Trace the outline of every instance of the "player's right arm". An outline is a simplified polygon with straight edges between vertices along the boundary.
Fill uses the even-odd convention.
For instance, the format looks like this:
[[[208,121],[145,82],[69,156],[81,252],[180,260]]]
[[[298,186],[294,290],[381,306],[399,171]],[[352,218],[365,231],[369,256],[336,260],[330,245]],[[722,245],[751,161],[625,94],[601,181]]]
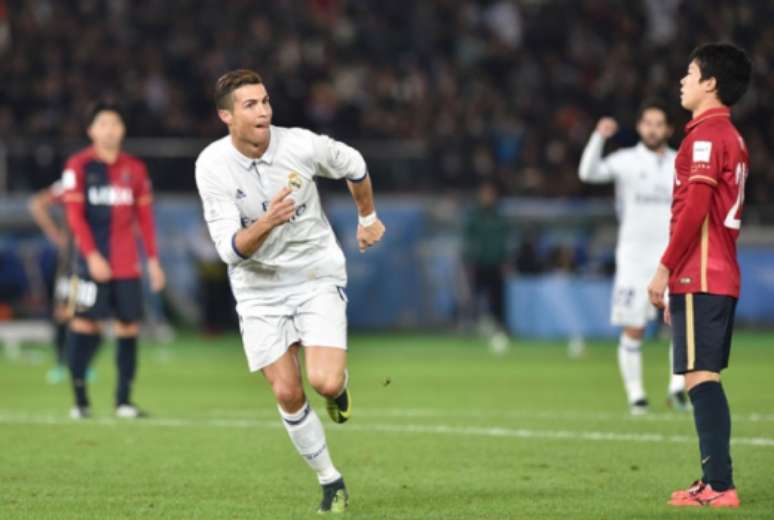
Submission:
[[[578,171],[579,176],[582,181],[589,183],[607,183],[614,179],[614,170],[611,165],[609,160],[603,159],[602,155],[605,141],[617,132],[618,127],[617,122],[612,118],[606,117],[599,120],[597,126],[583,152]]]
[[[236,264],[252,256],[264,243],[273,229],[287,222],[293,217],[295,209],[293,199],[288,196],[292,191],[286,186],[272,198],[264,214],[259,219],[242,229],[239,210],[235,202],[230,196],[227,186],[212,168],[197,162],[196,169],[196,183],[202,202],[205,221],[220,258],[227,264]]]
[[[71,160],[67,164],[62,177],[62,183],[65,191],[64,200],[68,225],[75,239],[78,248],[86,260],[90,276],[95,282],[107,282],[112,276],[110,265],[96,247],[91,228],[85,216],[85,199],[86,195],[85,176],[82,167]]]
[[[284,186],[271,200],[264,215],[251,225],[237,232],[234,236],[234,250],[244,258],[252,256],[264,243],[273,229],[289,221],[294,216],[295,208],[293,199],[289,197],[293,190]]]

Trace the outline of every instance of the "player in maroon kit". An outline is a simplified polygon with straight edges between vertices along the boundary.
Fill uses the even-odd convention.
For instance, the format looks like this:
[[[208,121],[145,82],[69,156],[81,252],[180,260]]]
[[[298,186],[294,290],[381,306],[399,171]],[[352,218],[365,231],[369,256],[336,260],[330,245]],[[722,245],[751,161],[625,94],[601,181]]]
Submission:
[[[674,341],[674,372],[685,374],[686,387],[693,405],[704,476],[688,489],[673,493],[669,504],[680,506],[739,507],[739,500],[733,481],[729,443],[731,427],[729,406],[720,379],[720,372],[728,366],[736,304],[739,295],[740,277],[736,251],[744,200],[744,187],[748,172],[748,153],[743,139],[730,120],[730,109],[746,92],[751,78],[751,63],[744,52],[731,44],[720,43],[701,46],[691,54],[687,74],[681,81],[681,105],[694,115],[685,128],[686,134],[675,161],[675,182],[672,209],[670,242],[649,287],[649,294],[653,305],[664,308],[664,294],[668,284],[671,299],[664,316],[672,322]]]
[[[100,321],[115,317],[115,334],[117,338],[116,360],[118,372],[116,396],[116,416],[128,418],[138,417],[142,414],[130,399],[131,385],[135,375],[137,359],[137,339],[142,311],[141,276],[135,228],[139,228],[148,262],[147,266],[152,290],[159,291],[165,286],[165,276],[157,257],[152,207],[152,191],[144,162],[121,151],[125,128],[121,114],[115,105],[100,102],[92,112],[88,132],[93,145],[68,158],[62,179],[68,224],[76,242],[79,254],[73,271],[79,278],[75,303],[75,315],[71,321],[68,343],[69,364],[75,396],[75,405],[70,416],[77,419],[88,417],[90,413],[85,378],[86,371],[99,345],[101,329]]]

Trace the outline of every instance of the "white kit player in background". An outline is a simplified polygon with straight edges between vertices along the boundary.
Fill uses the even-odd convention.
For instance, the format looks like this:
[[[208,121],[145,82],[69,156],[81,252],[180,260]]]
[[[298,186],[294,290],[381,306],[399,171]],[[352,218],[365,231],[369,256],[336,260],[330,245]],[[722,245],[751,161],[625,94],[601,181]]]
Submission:
[[[640,141],[636,146],[619,150],[603,158],[604,142],[617,132],[618,126],[613,118],[601,118],[584,151],[579,168],[580,180],[590,183],[615,183],[616,207],[619,220],[619,230],[616,254],[616,273],[612,300],[611,323],[622,328],[618,349],[619,366],[632,414],[639,415],[648,411],[648,402],[643,383],[641,346],[647,323],[656,318],[656,309],[650,304],[647,290],[650,274],[659,264],[661,255],[668,242],[674,172],[675,150],[668,147],[667,142],[672,133],[666,108],[657,101],[643,104],[638,116],[637,129]],[[677,410],[685,410],[687,406],[683,376],[672,375],[670,347],[670,379],[668,387],[668,403]]]
[[[272,111],[268,94],[259,74],[243,69],[226,73],[216,84],[215,99],[220,119],[228,126],[229,134],[206,147],[196,161],[196,180],[207,225],[220,257],[228,266],[231,287],[236,298],[244,349],[250,371],[262,371],[274,394],[283,423],[295,447],[316,473],[323,492],[320,512],[341,512],[347,509],[348,495],[343,479],[332,462],[321,421],[304,396],[299,350],[303,347],[306,373],[310,385],[326,399],[329,416],[339,424],[350,418],[352,404],[348,387],[345,259],[322,208],[315,181],[317,176],[346,180],[359,214],[357,238],[361,253],[381,239],[385,229],[375,212],[371,183],[362,154],[347,145],[301,128],[284,128],[271,125]]]

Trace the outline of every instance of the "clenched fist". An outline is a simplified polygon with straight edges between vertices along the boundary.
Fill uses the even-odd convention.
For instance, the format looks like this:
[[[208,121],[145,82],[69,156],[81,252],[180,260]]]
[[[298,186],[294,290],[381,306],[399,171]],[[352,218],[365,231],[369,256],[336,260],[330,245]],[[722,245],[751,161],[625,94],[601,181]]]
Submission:
[[[363,253],[368,248],[374,245],[380,241],[386,230],[384,225],[377,217],[374,222],[367,226],[358,225],[357,231],[356,235],[360,252]]]
[[[288,197],[292,192],[291,188],[284,187],[272,198],[265,213],[264,217],[268,223],[272,228],[283,224],[287,222],[294,216],[295,208],[295,204],[293,199]]]
[[[618,124],[614,118],[608,117],[602,117],[598,122],[596,128],[596,132],[601,135],[604,139],[608,139],[616,133],[618,129]]]

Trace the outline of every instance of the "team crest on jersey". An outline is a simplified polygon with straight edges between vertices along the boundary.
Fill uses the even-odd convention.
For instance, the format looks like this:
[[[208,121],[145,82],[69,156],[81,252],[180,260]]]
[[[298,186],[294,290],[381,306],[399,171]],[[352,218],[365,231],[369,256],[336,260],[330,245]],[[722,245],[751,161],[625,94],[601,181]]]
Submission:
[[[292,189],[297,190],[301,188],[302,184],[301,178],[300,174],[292,170],[288,175],[288,186]]]

